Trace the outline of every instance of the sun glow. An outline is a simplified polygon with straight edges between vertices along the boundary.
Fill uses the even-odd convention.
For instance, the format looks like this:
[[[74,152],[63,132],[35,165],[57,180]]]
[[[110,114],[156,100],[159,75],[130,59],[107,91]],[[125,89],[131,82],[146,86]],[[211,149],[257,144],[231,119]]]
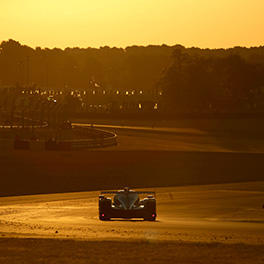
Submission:
[[[264,21],[262,14],[264,4],[264,0],[224,0],[220,1],[204,0],[116,0],[48,0],[44,1],[28,0],[2,0],[0,4],[1,15],[0,20],[1,27],[0,32],[0,41],[12,38],[32,46],[65,47],[69,46],[96,47],[107,45],[112,46],[117,46],[159,44],[165,43],[171,45],[178,43],[188,46],[211,47],[230,47],[236,45],[263,45],[264,39],[262,32]]]

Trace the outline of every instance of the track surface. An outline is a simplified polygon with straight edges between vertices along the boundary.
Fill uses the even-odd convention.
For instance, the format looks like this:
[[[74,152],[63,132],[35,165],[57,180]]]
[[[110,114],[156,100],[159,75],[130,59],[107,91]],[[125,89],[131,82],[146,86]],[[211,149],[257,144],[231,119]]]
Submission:
[[[0,198],[0,263],[8,264],[19,263],[41,264],[48,263],[77,263],[182,263],[241,263],[264,263],[264,193],[263,170],[264,166],[263,157],[264,143],[262,132],[256,129],[257,133],[246,131],[239,133],[230,130],[217,132],[200,129],[175,129],[168,131],[145,130],[128,128],[108,128],[118,131],[119,141],[118,146],[95,151],[86,151],[67,153],[55,153],[32,151],[28,152],[4,151],[0,153],[1,174],[5,175],[2,184],[1,195],[29,193],[66,192],[73,190],[89,190],[103,188],[112,188],[116,183],[132,186],[159,186],[195,184],[197,186],[153,188],[157,193],[158,209],[158,217],[156,222],[146,222],[139,220],[118,220],[103,222],[98,220],[98,192],[87,192],[5,197]],[[198,184],[233,182],[244,182],[198,186]]]
[[[264,210],[262,206],[264,202],[264,182],[247,183],[166,188],[156,188],[158,205],[158,217],[156,222],[149,222],[138,220],[116,220],[104,222],[98,220],[98,192],[88,192],[14,197],[0,198],[0,231],[4,236],[64,238],[85,239],[129,239],[163,241],[172,240],[179,240],[197,242],[214,242],[260,244],[264,244]]]
[[[143,263],[179,263],[183,264],[196,263],[205,264],[217,263],[264,264],[264,210],[262,206],[264,199],[264,182],[250,182],[246,183],[166,188],[156,188],[158,203],[158,217],[156,222],[148,222],[137,220],[119,220],[103,222],[98,220],[97,196],[99,192],[90,192],[28,196],[0,198],[0,263],[10,264],[17,263],[42,264],[47,263],[51,264],[66,263],[74,264],[95,263]]]
[[[165,263],[199,263],[203,264],[216,263],[264,264],[264,209],[262,208],[264,200],[264,182],[245,182],[243,183],[165,188],[156,188],[158,205],[158,217],[156,222],[148,222],[137,220],[119,220],[103,222],[98,220],[98,192],[89,192],[43,195],[8,197],[0,198],[0,263],[10,264],[17,263],[42,264],[47,263],[51,264],[66,263],[74,264],[91,263],[152,263],[156,264]]]
[[[252,130],[250,128],[244,128],[240,131],[229,127],[214,128],[200,127],[164,127],[138,126],[134,125],[132,126],[100,124],[95,124],[93,127],[111,130],[117,133],[119,143],[117,147],[106,148],[103,150],[151,150],[174,151],[189,151],[212,152],[225,152],[264,153],[264,141],[263,134],[264,130],[260,129]],[[85,127],[90,127],[92,124],[76,122],[73,125]]]

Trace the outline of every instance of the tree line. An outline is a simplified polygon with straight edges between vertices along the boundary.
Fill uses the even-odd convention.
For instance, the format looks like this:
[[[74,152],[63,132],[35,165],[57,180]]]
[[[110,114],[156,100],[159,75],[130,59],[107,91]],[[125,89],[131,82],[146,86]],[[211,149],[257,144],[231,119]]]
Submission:
[[[8,40],[0,43],[0,86],[29,86],[34,84],[42,89],[73,90],[81,90],[102,88],[106,90],[115,90],[124,91],[128,90],[139,91],[162,91],[162,96],[159,103],[159,111],[172,112],[207,112],[260,111],[264,110],[264,47],[254,47],[250,48],[236,47],[229,49],[210,49],[186,48],[180,45],[170,46],[165,45],[157,46],[133,46],[125,48],[112,48],[108,47],[94,48],[79,48],[53,49],[36,47],[32,48],[13,40]]]
[[[252,50],[248,49],[236,48],[231,50],[221,51],[217,50],[209,52],[205,50],[195,53],[194,50],[187,50],[183,48],[178,48],[173,51],[172,62],[165,71],[158,84],[164,91],[165,101],[168,109],[180,112],[242,112],[262,110],[264,106],[264,60],[260,62],[259,57],[248,56],[244,56]],[[258,50],[264,52],[263,47]],[[261,52],[259,56],[264,56]]]
[[[109,90],[113,89],[118,90],[140,90],[151,89],[159,79],[160,72],[168,63],[170,59],[171,47],[166,46],[162,47],[156,46],[140,47],[116,48],[102,47],[98,49],[94,48],[67,48],[63,50],[56,48],[53,49],[37,47],[34,49],[13,40],[9,40],[1,42],[0,49],[0,78],[2,85],[14,85],[18,84],[23,85],[36,84],[40,87],[44,87],[56,89],[87,89],[95,82],[102,87]]]

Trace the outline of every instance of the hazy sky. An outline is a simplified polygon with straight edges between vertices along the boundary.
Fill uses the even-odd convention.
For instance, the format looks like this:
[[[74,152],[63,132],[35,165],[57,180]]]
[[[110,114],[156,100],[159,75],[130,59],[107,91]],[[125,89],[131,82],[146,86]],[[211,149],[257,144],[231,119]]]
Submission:
[[[264,45],[264,0],[0,0],[0,41],[12,38],[30,46],[55,47],[79,46],[84,47],[114,46],[123,47],[130,45],[166,44],[170,45],[181,44],[188,47],[193,46],[215,48],[215,47],[250,46]]]

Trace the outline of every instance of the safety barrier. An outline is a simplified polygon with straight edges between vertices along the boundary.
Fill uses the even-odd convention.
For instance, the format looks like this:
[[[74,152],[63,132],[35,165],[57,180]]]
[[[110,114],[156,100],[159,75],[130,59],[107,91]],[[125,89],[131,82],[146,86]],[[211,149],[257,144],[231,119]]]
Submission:
[[[48,150],[57,150],[61,151],[68,150],[75,150],[93,148],[97,148],[113,146],[117,145],[117,135],[114,133],[102,130],[94,129],[92,129],[92,130],[94,134],[94,138],[90,139],[83,139],[69,140],[53,141],[49,141],[45,142],[45,149]]]
[[[64,151],[84,149],[95,148],[101,148],[106,147],[113,146],[117,145],[117,136],[115,133],[108,131],[92,128],[85,128],[77,127],[80,133],[78,137],[89,135],[89,138],[78,139],[68,140],[53,140],[51,139],[47,141],[39,140],[22,139],[18,138],[14,140],[8,139],[10,140],[0,139],[0,145],[1,149],[5,149],[7,150],[11,148],[25,150],[51,150]]]
[[[26,140],[21,140],[15,139],[14,144],[14,149],[18,149],[29,150],[30,148],[30,141]]]
[[[3,129],[10,129],[14,128],[18,129],[27,128],[32,128],[32,127],[36,129],[37,128],[44,128],[48,127],[48,123],[46,122],[44,122],[43,125],[23,125],[25,126],[21,125],[4,125],[0,124],[0,128]]]

